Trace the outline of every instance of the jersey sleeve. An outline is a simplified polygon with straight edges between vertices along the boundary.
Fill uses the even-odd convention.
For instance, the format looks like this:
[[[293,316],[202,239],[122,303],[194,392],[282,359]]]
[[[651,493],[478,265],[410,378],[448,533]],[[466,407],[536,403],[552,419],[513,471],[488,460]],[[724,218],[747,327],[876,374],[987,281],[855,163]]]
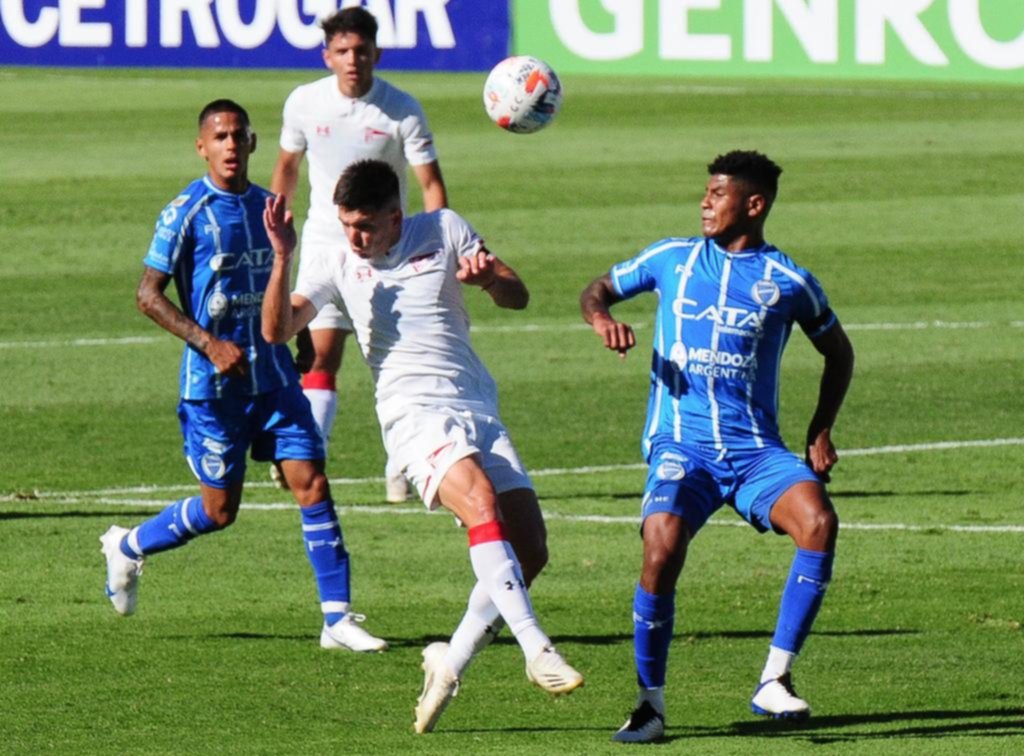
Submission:
[[[441,209],[440,213],[446,240],[450,247],[458,257],[464,257],[477,253],[484,245],[484,241],[468,222],[454,211],[447,209]]]
[[[644,249],[636,257],[614,264],[610,271],[610,278],[615,291],[622,299],[627,299],[641,293],[653,291],[657,286],[658,257],[657,253],[663,244],[659,242]]]
[[[323,257],[316,257],[307,265],[300,267],[299,274],[293,292],[305,298],[313,304],[318,312],[326,305],[332,303],[342,307],[341,296],[334,281],[332,274]]]
[[[410,112],[400,122],[399,129],[403,142],[403,152],[408,163],[413,166],[427,164],[437,160],[433,136],[428,125],[425,114],[418,102],[410,98],[409,108]]]
[[[826,294],[819,281],[807,271],[801,271],[802,274],[794,308],[794,317],[808,337],[812,339],[816,338],[830,329],[838,320],[831,308]]]
[[[147,266],[168,274],[175,273],[183,252],[187,252],[193,248],[194,240],[191,230],[191,220],[198,205],[190,204],[191,196],[183,193],[170,202],[163,210],[157,220],[153,238],[143,262]]]
[[[294,90],[286,100],[283,109],[283,119],[279,145],[283,150],[294,153],[306,152],[307,142],[305,133],[302,128],[301,109],[300,102],[301,98],[299,90]]]

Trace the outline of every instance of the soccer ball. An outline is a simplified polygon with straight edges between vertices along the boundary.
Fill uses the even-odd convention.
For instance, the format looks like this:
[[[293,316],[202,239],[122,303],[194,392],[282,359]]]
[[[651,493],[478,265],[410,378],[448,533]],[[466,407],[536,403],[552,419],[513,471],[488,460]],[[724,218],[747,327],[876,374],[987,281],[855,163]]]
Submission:
[[[497,125],[511,132],[522,134],[534,133],[551,123],[559,111],[562,99],[562,89],[557,75],[547,64],[532,56],[513,56],[500,61],[490,72],[484,85],[483,100],[487,114]]]

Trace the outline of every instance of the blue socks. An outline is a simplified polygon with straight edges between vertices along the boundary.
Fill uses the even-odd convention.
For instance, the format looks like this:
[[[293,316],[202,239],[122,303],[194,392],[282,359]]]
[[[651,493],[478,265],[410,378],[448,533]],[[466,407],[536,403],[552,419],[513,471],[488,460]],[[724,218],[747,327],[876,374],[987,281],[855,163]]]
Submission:
[[[208,518],[202,505],[202,497],[195,496],[175,502],[153,517],[131,530],[120,546],[122,553],[129,558],[135,559],[179,547],[198,535],[216,530],[216,524]]]
[[[778,621],[771,645],[794,654],[798,654],[810,631],[819,610],[832,575],[834,552],[821,552],[797,549],[781,599]]]
[[[633,609],[634,629],[634,646],[638,683],[641,689],[658,688],[665,686],[668,652],[673,630],[675,592],[667,595],[656,595],[648,593],[638,584],[635,590]]]
[[[348,610],[350,597],[349,557],[345,548],[340,524],[332,501],[328,499],[308,507],[300,507],[303,535],[307,553],[317,584],[325,621],[329,627],[342,618]]]

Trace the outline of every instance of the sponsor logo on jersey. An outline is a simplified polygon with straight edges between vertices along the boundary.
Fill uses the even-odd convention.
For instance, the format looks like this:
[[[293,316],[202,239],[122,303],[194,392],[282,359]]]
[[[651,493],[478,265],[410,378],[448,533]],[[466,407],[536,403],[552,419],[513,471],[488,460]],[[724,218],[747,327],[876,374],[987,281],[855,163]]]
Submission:
[[[218,320],[224,317],[228,311],[229,307],[229,300],[223,293],[218,291],[213,293],[207,301],[207,312],[211,319]]]
[[[699,321],[710,321],[719,326],[722,331],[730,334],[753,337],[759,333],[763,326],[763,321],[759,313],[750,311],[740,307],[709,305],[701,309],[699,302],[684,297],[673,301],[673,313],[684,320]]]
[[[419,272],[425,268],[427,264],[439,255],[443,251],[439,249],[410,258],[408,262],[415,272]]]
[[[771,307],[779,301],[781,294],[778,284],[771,280],[758,280],[753,284],[751,293],[755,301],[766,307]]]
[[[436,467],[438,462],[449,452],[454,448],[456,444],[453,440],[434,450],[426,459],[426,462],[432,467]]]
[[[244,267],[259,269],[267,269],[271,267],[273,262],[273,252],[271,248],[254,248],[238,254],[228,253],[217,254],[210,258],[209,267],[216,272],[228,271]]]
[[[368,143],[382,139],[387,139],[390,135],[386,132],[370,127],[364,128],[364,142]]]
[[[674,363],[678,370],[684,370],[688,360],[687,350],[684,344],[680,342],[676,342],[671,348],[669,358],[672,363]]]
[[[201,445],[206,449],[216,455],[223,455],[227,449],[227,444],[204,436],[202,440]]]
[[[223,477],[226,472],[226,466],[222,457],[217,454],[209,453],[202,456],[200,463],[204,474],[211,479],[217,480]]]
[[[691,374],[710,377],[753,382],[757,367],[757,359],[755,354],[744,354],[705,348],[691,347],[687,350],[686,365],[686,370]]]
[[[159,239],[166,242],[173,242],[178,234],[172,229],[162,225],[157,228],[156,234]]]

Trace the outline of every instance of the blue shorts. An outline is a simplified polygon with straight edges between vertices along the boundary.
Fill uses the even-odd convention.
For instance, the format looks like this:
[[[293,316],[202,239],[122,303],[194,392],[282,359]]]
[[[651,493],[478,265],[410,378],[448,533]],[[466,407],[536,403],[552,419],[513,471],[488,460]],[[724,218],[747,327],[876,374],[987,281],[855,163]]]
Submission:
[[[255,396],[235,396],[218,399],[179,402],[178,414],[184,439],[184,453],[193,472],[202,484],[216,488],[226,488],[245,477],[246,453],[251,447],[251,458],[257,461],[286,460],[319,460],[325,458],[325,447],[307,401],[298,382],[272,392]]]
[[[821,482],[801,458],[793,454],[781,444],[768,442],[764,448],[740,452],[730,451],[720,460],[718,450],[701,445],[678,444],[670,440],[655,439],[649,460],[649,468],[642,505],[642,518],[655,513],[670,513],[683,518],[689,527],[691,538],[722,505],[729,504],[746,520],[761,532],[771,530],[770,513],[776,501],[791,486],[804,481]]]

